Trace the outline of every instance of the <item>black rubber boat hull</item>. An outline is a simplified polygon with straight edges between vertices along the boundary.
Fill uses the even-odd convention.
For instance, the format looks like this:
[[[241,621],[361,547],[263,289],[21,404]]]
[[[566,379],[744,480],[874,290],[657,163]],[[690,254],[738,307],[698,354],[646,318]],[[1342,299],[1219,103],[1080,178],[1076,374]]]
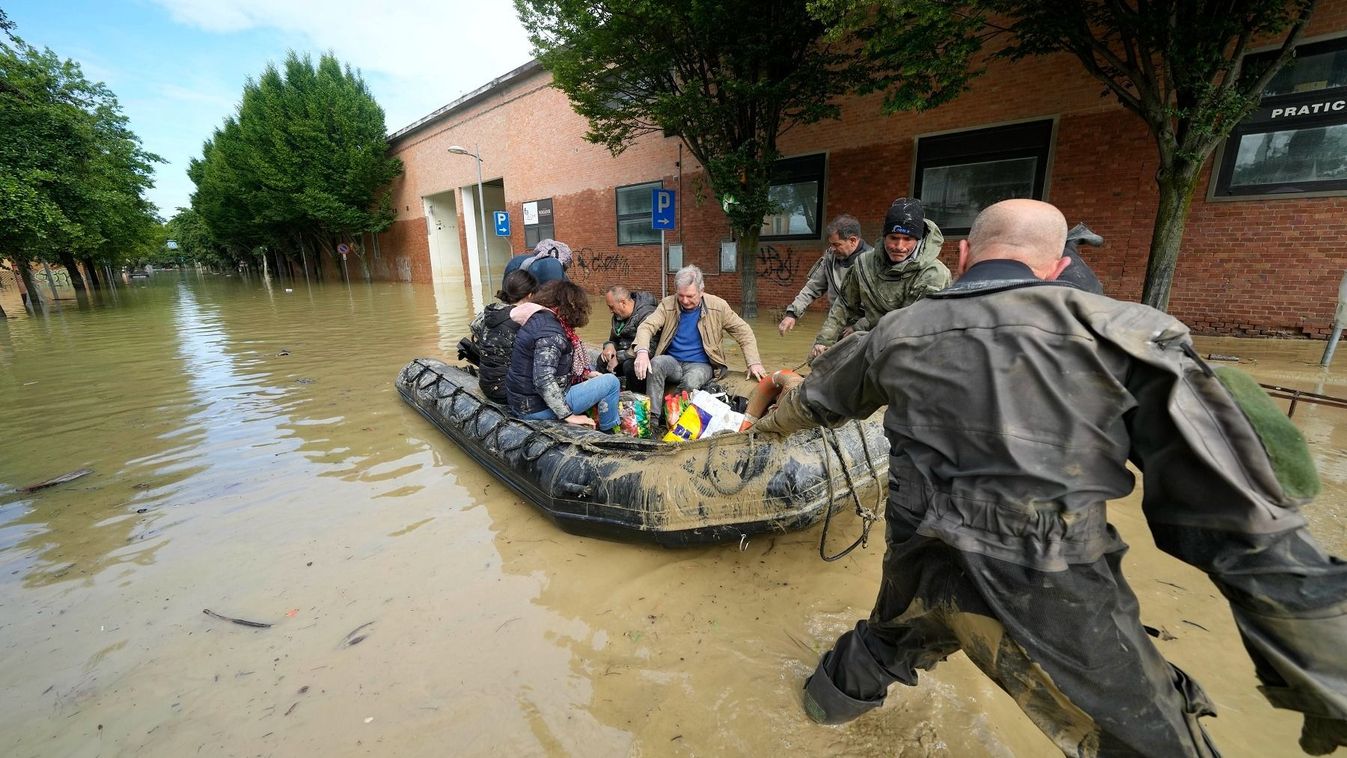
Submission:
[[[476,378],[465,369],[422,357],[410,362],[400,373],[396,385],[403,399],[478,462],[567,532],[593,537],[681,546],[740,540],[752,535],[801,529],[819,521],[830,507],[839,508],[858,496],[866,507],[875,508],[887,473],[888,444],[877,421],[855,422],[833,431],[807,430],[783,439],[746,434],[733,434],[675,444],[616,436],[558,422],[523,421],[481,396]]]

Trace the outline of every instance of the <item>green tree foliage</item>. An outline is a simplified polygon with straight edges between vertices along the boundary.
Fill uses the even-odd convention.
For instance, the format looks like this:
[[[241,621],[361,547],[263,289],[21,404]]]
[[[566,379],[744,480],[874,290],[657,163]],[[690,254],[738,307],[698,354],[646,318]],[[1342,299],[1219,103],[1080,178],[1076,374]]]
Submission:
[[[1270,79],[1289,59],[1315,7],[1315,0],[1165,0],[1146,2],[1119,2],[1111,0],[986,0],[986,7],[1008,23],[1010,41],[1001,53],[1012,58],[1062,52],[1072,54],[1122,105],[1142,118],[1156,143],[1160,162],[1156,178],[1160,195],[1142,299],[1147,305],[1167,309],[1173,276],[1199,172],[1218,144],[1257,104]],[[1281,47],[1278,56],[1258,66],[1245,65],[1250,41],[1273,37]]]
[[[204,223],[211,253],[242,260],[261,248],[292,254],[317,248],[332,253],[337,242],[387,228],[393,219],[389,183],[403,171],[400,160],[388,157],[384,114],[359,75],[330,55],[323,55],[315,68],[310,58],[290,53],[281,71],[270,65],[258,80],[246,83],[237,116],[229,118],[204,145],[201,158],[191,161],[188,174],[197,187],[192,197],[193,224]]]
[[[737,237],[745,315],[756,315],[756,253],[763,218],[778,209],[770,195],[771,167],[778,154],[778,137],[797,126],[839,117],[838,97],[854,91],[883,90],[893,108],[926,108],[960,93],[969,77],[966,56],[977,48],[932,25],[952,23],[950,14],[839,3],[810,14],[806,0],[660,0],[605,0],[514,0],[539,59],[590,126],[587,138],[617,154],[645,134],[678,136],[703,167]],[[851,22],[853,28],[870,29],[860,19],[907,24],[908,38],[891,38],[877,33],[862,39],[850,34],[828,34],[828,26]],[[943,51],[932,43],[954,39],[957,44]]]
[[[154,236],[159,222],[144,194],[152,184],[153,164],[162,160],[142,148],[114,96],[103,84],[87,81],[75,61],[63,60],[50,50],[39,51],[12,36],[10,42],[0,42],[0,254],[14,259],[27,281],[29,262],[43,260],[65,263],[78,290],[84,289],[75,260],[81,257],[93,271],[94,261],[114,263]]]

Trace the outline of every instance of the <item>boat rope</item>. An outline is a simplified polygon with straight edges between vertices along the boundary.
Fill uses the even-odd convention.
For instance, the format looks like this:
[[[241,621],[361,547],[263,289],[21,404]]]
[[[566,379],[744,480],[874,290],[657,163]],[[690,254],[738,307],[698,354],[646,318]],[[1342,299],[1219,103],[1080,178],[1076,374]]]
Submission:
[[[827,482],[828,496],[819,548],[820,557],[826,562],[836,561],[846,556],[858,547],[865,547],[868,543],[869,531],[877,519],[876,512],[863,506],[859,494],[852,480],[834,430],[827,427],[821,427],[821,437],[825,475]],[[853,543],[835,555],[829,556],[826,547],[835,496],[831,466],[830,446],[837,452],[838,461],[856,507],[856,512],[862,521],[861,533]],[[868,446],[864,446],[866,457],[872,476],[876,475]],[[860,426],[858,421],[853,421],[864,445],[864,431]]]

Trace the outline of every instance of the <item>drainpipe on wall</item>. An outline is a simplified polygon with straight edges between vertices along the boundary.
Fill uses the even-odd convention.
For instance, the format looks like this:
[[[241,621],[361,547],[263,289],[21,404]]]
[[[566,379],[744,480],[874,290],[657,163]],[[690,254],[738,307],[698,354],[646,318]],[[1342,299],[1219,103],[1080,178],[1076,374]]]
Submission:
[[[1345,272],[1339,288],[1339,296],[1331,334],[1320,364],[1323,368],[1329,366],[1343,331],[1344,323],[1347,319],[1347,272]]]

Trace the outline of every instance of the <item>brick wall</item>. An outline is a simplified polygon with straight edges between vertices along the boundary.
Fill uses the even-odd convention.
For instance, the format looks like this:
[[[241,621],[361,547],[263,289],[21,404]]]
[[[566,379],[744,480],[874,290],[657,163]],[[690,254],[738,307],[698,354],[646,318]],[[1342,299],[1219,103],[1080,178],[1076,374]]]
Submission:
[[[684,243],[684,261],[703,267],[710,291],[740,302],[740,273],[719,273],[719,242],[730,237],[727,223],[697,163],[685,151],[680,184],[678,141],[651,134],[617,157],[582,140],[586,125],[540,70],[500,86],[487,97],[397,140],[393,152],[403,159],[407,173],[395,184],[396,223],[379,237],[385,263],[375,276],[422,282],[432,279],[421,197],[476,184],[475,160],[447,153],[448,145],[481,146],[486,179],[503,178],[515,249],[523,251],[522,203],[551,197],[557,237],[578,251],[571,277],[596,294],[613,283],[660,292],[659,245],[617,245],[614,187],[657,180],[680,190],[681,225],[667,240]],[[842,120],[793,129],[780,145],[785,156],[827,152],[824,218],[846,212],[857,216],[872,244],[891,200],[910,193],[917,136],[1041,118],[1057,119],[1046,199],[1060,207],[1071,224],[1083,220],[1106,239],[1105,247],[1083,251],[1110,295],[1135,300],[1140,296],[1157,200],[1155,146],[1142,122],[1102,93],[1103,86],[1083,73],[1074,58],[1056,57],[994,63],[968,94],[945,106],[920,114],[881,115],[877,96],[846,100]],[[1324,337],[1331,324],[1339,281],[1347,264],[1347,197],[1206,201],[1210,166],[1198,184],[1174,281],[1170,311],[1201,333]],[[760,310],[768,314],[789,304],[824,247],[820,240],[764,241],[755,262]],[[1309,36],[1347,31],[1347,0],[1320,3]],[[948,236],[941,258],[953,269],[959,239]]]

